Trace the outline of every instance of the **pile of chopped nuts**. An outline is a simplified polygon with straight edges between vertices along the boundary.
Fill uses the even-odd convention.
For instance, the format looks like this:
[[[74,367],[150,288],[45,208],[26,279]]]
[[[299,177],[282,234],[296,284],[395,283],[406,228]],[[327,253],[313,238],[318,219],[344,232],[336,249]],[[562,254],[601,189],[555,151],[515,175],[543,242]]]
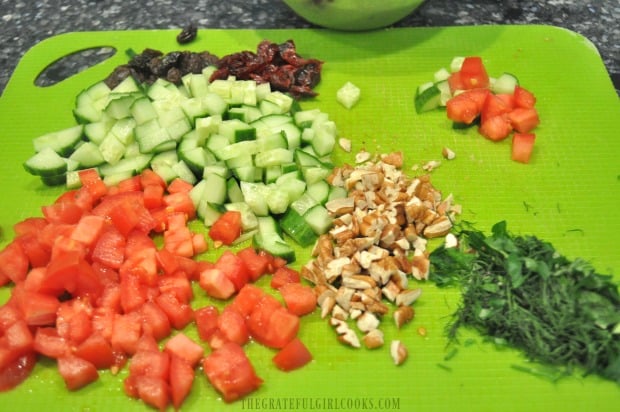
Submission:
[[[318,239],[312,253],[313,258],[301,268],[302,277],[314,283],[322,318],[328,318],[340,341],[353,347],[380,348],[384,343],[384,334],[379,328],[381,321],[391,311],[394,322],[399,329],[414,318],[415,313],[412,305],[421,295],[421,288],[409,287],[409,276],[419,280],[427,280],[429,271],[429,254],[426,248],[428,239],[447,236],[452,228],[455,215],[460,213],[460,207],[453,204],[451,195],[443,199],[441,193],[432,186],[428,175],[410,178],[402,172],[403,156],[399,151],[370,159],[356,166],[346,165],[335,169],[328,179],[330,185],[344,187],[348,192],[348,197],[327,202],[326,207],[334,220],[333,228]],[[393,341],[390,351],[395,364],[400,365],[407,358],[407,351],[402,342]],[[356,328],[349,326],[351,320],[356,324]]]

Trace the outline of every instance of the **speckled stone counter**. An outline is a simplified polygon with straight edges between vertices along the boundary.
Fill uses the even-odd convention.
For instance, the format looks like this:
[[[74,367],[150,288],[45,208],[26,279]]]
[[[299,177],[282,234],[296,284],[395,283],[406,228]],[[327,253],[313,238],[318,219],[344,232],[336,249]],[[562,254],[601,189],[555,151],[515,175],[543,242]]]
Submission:
[[[131,1],[123,0],[47,0],[43,1],[25,0],[0,0],[0,42],[4,51],[0,56],[0,93],[4,89],[18,61],[27,50],[43,39],[66,32],[79,31],[180,28],[193,21],[200,28],[304,28],[313,26],[294,14],[285,4],[278,0],[162,0]],[[396,27],[473,25],[486,24],[545,24],[563,27],[574,31],[586,37],[598,48],[616,88],[620,92],[620,0],[478,0],[472,1],[428,0],[413,13],[395,25]]]

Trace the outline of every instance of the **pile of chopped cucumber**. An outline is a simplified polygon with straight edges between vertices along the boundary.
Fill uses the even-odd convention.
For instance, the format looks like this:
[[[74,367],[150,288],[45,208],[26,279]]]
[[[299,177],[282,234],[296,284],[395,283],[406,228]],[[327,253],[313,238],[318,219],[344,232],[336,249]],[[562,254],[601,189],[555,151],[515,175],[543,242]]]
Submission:
[[[83,91],[77,96],[74,112],[78,125],[43,135],[34,139],[35,154],[23,164],[25,169],[49,185],[65,184],[69,189],[80,186],[78,171],[95,167],[106,183],[113,185],[150,167],[167,182],[180,178],[195,185],[190,194],[200,219],[209,227],[227,209],[241,212],[245,240],[252,236],[256,246],[291,261],[295,259],[294,251],[282,238],[284,232],[302,246],[312,245],[317,237],[329,229],[331,220],[324,205],[330,199],[346,196],[346,191],[330,186],[325,180],[333,168],[330,156],[335,145],[337,134],[335,123],[320,109],[302,110],[290,95],[271,90],[269,83],[260,84],[233,79],[208,81],[215,67],[208,67],[200,74],[187,74],[180,87],[161,78],[151,85],[139,85],[130,76],[112,90],[102,80]]]

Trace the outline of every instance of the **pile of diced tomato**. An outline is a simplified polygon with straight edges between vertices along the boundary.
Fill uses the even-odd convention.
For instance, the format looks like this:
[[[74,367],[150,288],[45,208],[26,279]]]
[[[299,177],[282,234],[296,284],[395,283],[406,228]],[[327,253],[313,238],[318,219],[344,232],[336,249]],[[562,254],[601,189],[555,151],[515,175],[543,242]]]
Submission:
[[[457,123],[468,125],[479,119],[479,132],[488,139],[495,141],[503,140],[514,132],[512,144],[512,159],[524,163],[529,162],[535,140],[535,135],[532,131],[540,122],[538,113],[535,107],[536,99],[532,93],[519,85],[516,86],[513,93],[493,93],[490,89],[490,79],[481,58],[476,56],[465,57],[460,70],[451,74],[448,81],[453,97],[447,101],[446,107],[448,118]]]
[[[196,216],[189,194],[190,185],[178,179],[167,184],[153,171],[147,170],[112,187],[106,186],[95,171],[80,171],[81,188],[64,193],[52,204],[42,208],[43,216],[28,218],[14,225],[15,237],[0,253],[0,285],[12,284],[11,297],[0,308],[0,391],[12,389],[28,376],[39,356],[56,359],[59,373],[69,390],[77,390],[97,380],[102,369],[116,373],[127,366],[128,375],[124,382],[125,393],[161,410],[171,405],[178,409],[188,395],[199,366],[210,383],[228,403],[259,389],[262,382],[242,347],[251,339],[276,350],[272,361],[279,369],[289,371],[307,364],[313,357],[297,336],[302,316],[316,309],[316,297],[311,287],[302,284],[298,272],[286,266],[286,262],[250,247],[234,252],[227,248],[214,263],[194,258],[209,247],[204,235],[190,230],[187,223]],[[226,212],[209,235],[228,244],[231,232],[239,234],[240,216]],[[192,309],[195,281],[213,300],[214,304]],[[269,292],[252,283],[265,274],[273,274]],[[199,338],[191,339],[184,328],[195,324]],[[163,246],[156,245],[154,234],[163,237]]]

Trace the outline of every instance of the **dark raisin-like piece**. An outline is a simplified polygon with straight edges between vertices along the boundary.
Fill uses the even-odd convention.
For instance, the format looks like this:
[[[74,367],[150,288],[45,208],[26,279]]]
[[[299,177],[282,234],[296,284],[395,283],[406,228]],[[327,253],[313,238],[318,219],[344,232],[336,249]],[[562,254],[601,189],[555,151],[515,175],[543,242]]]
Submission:
[[[196,38],[197,34],[197,28],[194,24],[190,24],[184,28],[177,36],[176,39],[179,44],[186,44],[192,41]]]

